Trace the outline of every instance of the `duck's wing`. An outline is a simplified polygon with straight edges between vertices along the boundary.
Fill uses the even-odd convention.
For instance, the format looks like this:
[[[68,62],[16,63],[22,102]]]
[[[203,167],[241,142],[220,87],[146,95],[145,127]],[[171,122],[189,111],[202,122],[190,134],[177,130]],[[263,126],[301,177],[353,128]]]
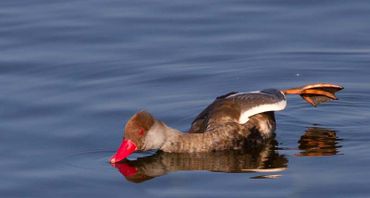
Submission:
[[[264,89],[266,90],[251,92],[232,92],[216,98],[216,100],[200,113],[192,123],[192,126],[189,132],[192,133],[200,133],[204,132],[212,125],[221,124],[225,122],[236,122],[240,124],[244,124],[248,121],[251,116],[261,113],[271,111],[279,111],[285,109],[286,105],[286,99],[284,94],[278,90],[274,89]]]
[[[284,94],[280,90],[274,89],[267,89],[259,91],[246,93],[239,93],[229,96],[225,99],[230,99],[235,101],[236,103],[240,105],[240,116],[238,120],[239,124],[244,124],[248,121],[251,116],[265,112],[274,111],[279,111],[284,110],[287,104],[286,98]]]

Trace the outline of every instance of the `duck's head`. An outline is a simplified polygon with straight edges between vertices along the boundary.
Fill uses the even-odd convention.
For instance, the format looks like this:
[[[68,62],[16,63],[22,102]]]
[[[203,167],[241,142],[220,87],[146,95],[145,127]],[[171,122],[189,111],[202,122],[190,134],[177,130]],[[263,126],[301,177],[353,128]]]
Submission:
[[[127,157],[135,151],[139,150],[146,150],[151,149],[145,142],[148,137],[148,132],[152,129],[156,122],[152,115],[144,111],[142,111],[137,113],[129,119],[125,126],[124,133],[124,137],[121,144],[115,154],[111,157],[110,162],[113,163],[119,162]]]

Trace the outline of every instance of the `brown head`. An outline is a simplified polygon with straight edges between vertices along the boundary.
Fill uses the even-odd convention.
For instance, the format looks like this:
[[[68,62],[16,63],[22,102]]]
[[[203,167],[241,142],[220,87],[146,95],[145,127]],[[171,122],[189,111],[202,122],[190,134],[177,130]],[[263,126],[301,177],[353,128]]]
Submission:
[[[125,126],[124,138],[120,146],[117,151],[112,157],[110,161],[111,163],[115,163],[120,161],[124,159],[132,153],[137,150],[146,150],[145,145],[145,140],[149,131],[153,126],[156,122],[152,115],[144,111],[142,111],[137,113],[129,119]]]

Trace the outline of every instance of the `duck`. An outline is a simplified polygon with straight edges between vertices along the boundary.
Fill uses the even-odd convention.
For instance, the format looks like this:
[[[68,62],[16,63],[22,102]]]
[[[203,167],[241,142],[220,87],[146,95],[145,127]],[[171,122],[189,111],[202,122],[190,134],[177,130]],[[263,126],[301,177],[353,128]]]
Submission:
[[[158,150],[168,153],[195,153],[210,152],[230,150],[238,150],[248,148],[252,148],[269,140],[275,136],[276,125],[275,112],[284,110],[287,105],[287,95],[299,95],[307,102],[315,107],[319,104],[333,100],[337,100],[335,93],[343,89],[343,87],[339,85],[328,83],[314,83],[299,87],[281,90],[272,88],[249,92],[232,92],[219,96],[198,115],[192,123],[190,128],[187,132],[182,132],[169,126],[146,111],[140,111],[133,115],[126,123],[124,129],[124,136],[121,143],[116,152],[108,161],[113,164],[123,161],[134,152],[139,151]]]

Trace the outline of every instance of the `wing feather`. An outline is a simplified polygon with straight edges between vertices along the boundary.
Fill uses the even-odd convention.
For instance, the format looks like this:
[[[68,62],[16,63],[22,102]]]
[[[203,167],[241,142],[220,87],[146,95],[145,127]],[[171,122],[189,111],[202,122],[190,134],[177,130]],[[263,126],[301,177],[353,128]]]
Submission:
[[[279,111],[285,109],[286,105],[286,99],[284,94],[280,91],[276,89],[266,89],[266,90],[250,92],[232,92],[219,97],[199,114],[192,123],[191,130],[190,128],[189,133],[202,133],[206,131],[211,125],[215,124],[219,124],[224,122],[228,122],[234,120],[240,124],[245,124],[249,119],[252,116],[260,113],[272,111]]]
[[[251,116],[261,113],[271,111],[279,111],[284,110],[287,104],[285,96],[282,92],[276,89],[267,89],[261,91],[255,92],[239,93],[228,96],[227,99],[231,99],[237,101],[235,102],[240,103],[241,111],[239,122],[240,124],[244,124],[248,121]]]

